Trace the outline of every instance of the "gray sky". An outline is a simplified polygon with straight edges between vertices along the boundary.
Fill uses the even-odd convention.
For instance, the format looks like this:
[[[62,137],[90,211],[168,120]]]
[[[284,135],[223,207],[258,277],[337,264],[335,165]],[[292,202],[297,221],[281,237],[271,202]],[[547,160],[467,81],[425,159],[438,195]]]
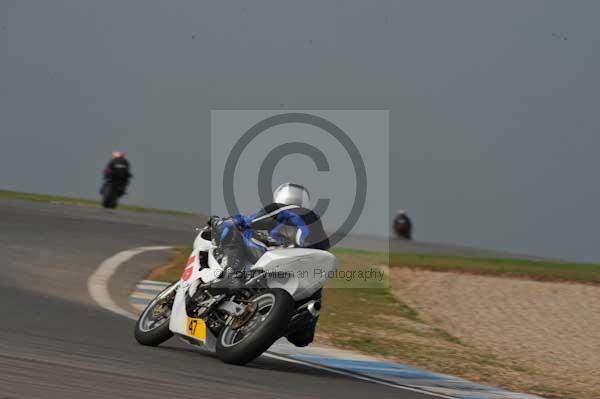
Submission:
[[[580,260],[600,261],[598,232],[600,192],[596,177],[599,169],[600,26],[600,3],[593,1],[306,1],[302,2],[96,1],[39,1],[1,0],[0,9],[0,188],[96,198],[100,172],[113,148],[129,152],[135,177],[128,203],[207,212],[210,197],[204,188],[210,186],[210,111],[216,109],[380,109],[390,110],[391,144],[391,206],[408,209],[416,222],[416,236],[421,239]],[[370,230],[369,224],[360,224],[357,231]]]

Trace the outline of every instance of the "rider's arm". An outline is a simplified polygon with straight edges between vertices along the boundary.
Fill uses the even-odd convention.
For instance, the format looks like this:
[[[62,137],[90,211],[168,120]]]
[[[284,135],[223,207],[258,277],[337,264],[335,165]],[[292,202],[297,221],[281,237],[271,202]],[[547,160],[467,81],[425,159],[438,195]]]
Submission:
[[[269,232],[270,236],[276,239],[281,239],[280,232],[284,226],[291,226],[297,228],[297,232],[295,236],[294,244],[300,247],[304,247],[305,241],[308,236],[310,229],[301,216],[296,213],[287,210],[283,210],[277,214],[275,226]]]
[[[127,178],[130,179],[134,176],[133,175],[131,172],[131,167],[129,161],[125,160],[126,161],[127,169]]]
[[[247,217],[251,220],[251,225],[254,230],[260,230],[269,231],[274,228],[277,224],[277,216],[280,211],[280,207],[276,204],[271,204],[266,206],[253,215]]]

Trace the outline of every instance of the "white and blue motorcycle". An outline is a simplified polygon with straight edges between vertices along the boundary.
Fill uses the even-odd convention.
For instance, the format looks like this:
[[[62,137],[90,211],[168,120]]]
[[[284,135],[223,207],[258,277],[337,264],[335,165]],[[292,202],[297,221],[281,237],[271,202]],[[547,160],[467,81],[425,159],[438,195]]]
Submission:
[[[312,339],[312,332],[319,316],[322,289],[327,279],[336,270],[336,257],[327,251],[286,246],[271,247],[254,263],[246,265],[243,286],[232,289],[211,289],[211,284],[220,280],[224,274],[218,259],[217,248],[212,244],[210,226],[200,230],[194,243],[193,250],[180,279],[169,286],[147,305],[135,326],[135,338],[142,345],[156,346],[176,335],[193,345],[200,345],[215,352],[222,361],[233,364],[244,364],[253,360],[267,350],[275,341],[284,336],[296,346],[306,346]],[[309,340],[305,339],[307,331],[311,334]]]

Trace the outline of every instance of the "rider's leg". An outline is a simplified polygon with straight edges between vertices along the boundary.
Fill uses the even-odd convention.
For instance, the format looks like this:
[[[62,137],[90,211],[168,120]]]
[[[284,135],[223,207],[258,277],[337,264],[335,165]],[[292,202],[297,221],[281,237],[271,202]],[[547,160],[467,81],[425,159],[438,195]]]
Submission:
[[[212,226],[214,232],[215,242],[218,246],[222,254],[222,258],[220,262],[223,272],[221,280],[213,285],[217,287],[221,286],[225,288],[229,287],[234,288],[242,285],[244,280],[241,275],[244,268],[246,256],[246,250],[241,232],[228,220],[223,221],[219,221]]]

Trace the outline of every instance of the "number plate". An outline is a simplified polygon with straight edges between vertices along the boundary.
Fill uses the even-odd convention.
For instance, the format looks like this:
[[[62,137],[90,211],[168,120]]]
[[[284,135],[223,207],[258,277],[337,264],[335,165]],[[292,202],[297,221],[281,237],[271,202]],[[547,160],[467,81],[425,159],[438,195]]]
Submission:
[[[186,332],[188,336],[193,337],[202,341],[206,341],[206,325],[204,321],[205,320],[193,318],[188,317],[186,323]]]

